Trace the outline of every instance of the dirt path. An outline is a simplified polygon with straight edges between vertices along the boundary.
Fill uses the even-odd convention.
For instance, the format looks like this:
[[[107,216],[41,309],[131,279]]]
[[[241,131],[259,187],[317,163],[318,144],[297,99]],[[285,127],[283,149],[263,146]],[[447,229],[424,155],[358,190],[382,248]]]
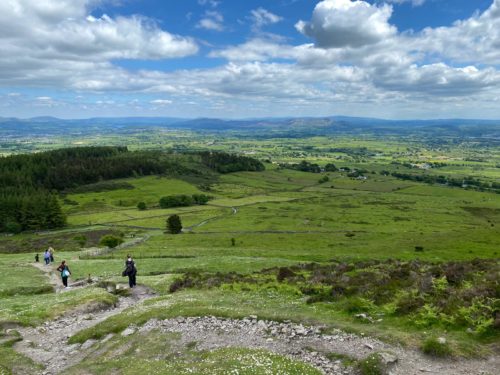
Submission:
[[[254,315],[244,319],[226,319],[214,317],[181,317],[164,320],[151,320],[141,327],[129,326],[121,335],[143,334],[149,331],[159,329],[164,332],[180,332],[182,343],[188,346],[195,342],[197,350],[213,350],[223,348],[237,347],[266,350],[305,362],[315,367],[325,374],[347,375],[357,374],[353,368],[343,366],[340,360],[327,355],[333,353],[359,360],[365,358],[372,353],[383,352],[385,361],[391,375],[411,375],[424,374],[447,375],[494,375],[500,366],[500,361],[497,356],[486,360],[437,360],[426,356],[417,351],[387,344],[375,339],[335,330],[322,334],[323,327],[310,327],[292,323],[260,320]],[[147,288],[139,286],[133,289],[130,296],[121,298],[116,306],[110,309],[91,312],[76,311],[72,314],[44,324],[38,327],[19,328],[23,340],[15,344],[14,348],[46,368],[33,375],[53,375],[63,373],[65,369],[77,364],[97,349],[96,344],[105,342],[111,338],[113,333],[99,341],[91,339],[82,344],[69,345],[67,339],[81,330],[92,327],[110,317],[120,313],[125,309],[153,296]]]
[[[32,265],[36,268],[42,271],[49,278],[49,282],[53,287],[55,292],[58,293],[64,290],[65,290],[64,286],[57,270],[55,270],[54,263],[48,264],[50,265],[45,265],[45,263],[33,263]],[[67,285],[71,285],[70,281]]]
[[[121,335],[137,334],[159,329],[165,332],[176,332],[181,334],[181,340],[186,346],[196,342],[197,350],[213,350],[222,348],[239,347],[266,350],[308,363],[317,368],[324,374],[351,375],[356,373],[354,369],[342,365],[341,361],[327,354],[333,353],[358,360],[365,358],[372,353],[383,352],[385,361],[391,375],[418,375],[422,374],[447,375],[495,375],[500,367],[500,358],[496,356],[486,360],[467,360],[435,359],[424,355],[418,351],[388,344],[372,338],[348,333],[338,330],[322,334],[323,327],[309,327],[289,322],[280,322],[260,320],[254,315],[244,319],[226,319],[214,317],[205,317],[177,318],[158,321],[153,319],[141,327],[130,326]],[[69,345],[67,341],[69,337],[84,329],[92,327],[110,317],[153,296],[150,290],[141,285],[131,290],[131,296],[121,297],[117,305],[109,309],[90,312],[78,310],[69,315],[45,323],[38,327],[18,328],[23,340],[15,344],[14,349],[46,367],[35,375],[55,375],[80,362],[96,348],[97,340],[89,340],[82,344]],[[36,267],[46,273],[56,290],[61,290],[62,286],[59,278],[50,266],[35,264]],[[114,335],[110,334],[99,342],[108,341]]]
[[[78,363],[87,355],[86,347],[79,344],[69,345],[67,341],[69,337],[84,329],[92,327],[108,318],[121,312],[125,309],[153,296],[149,289],[139,285],[131,290],[131,295],[126,297],[121,297],[117,305],[109,309],[90,312],[75,311],[73,314],[59,318],[53,321],[49,321],[38,327],[18,328],[23,340],[14,345],[15,350],[30,358],[35,362],[42,365],[46,368],[38,373],[46,375],[59,374],[65,369]],[[89,346],[94,342],[90,341],[86,343]]]
[[[200,227],[210,222],[224,218],[228,216],[227,214],[222,214],[204,220],[198,223],[182,229],[183,232],[191,232],[195,229]],[[238,213],[238,209],[235,207],[230,207],[231,209],[231,215],[235,215]],[[216,207],[223,207],[221,206],[213,206]]]

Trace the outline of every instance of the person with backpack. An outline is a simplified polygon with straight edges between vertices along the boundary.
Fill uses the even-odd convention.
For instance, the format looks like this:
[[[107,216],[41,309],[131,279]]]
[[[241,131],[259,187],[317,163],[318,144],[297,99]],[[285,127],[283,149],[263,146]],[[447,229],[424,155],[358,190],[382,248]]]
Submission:
[[[69,288],[68,285],[68,278],[71,274],[71,273],[68,266],[67,266],[65,261],[63,260],[59,267],[57,269],[61,274],[61,278],[64,286],[66,287],[64,288]]]
[[[137,270],[135,266],[135,263],[132,258],[131,255],[127,255],[127,259],[125,262],[125,269],[122,274],[124,276],[128,276],[129,280],[129,287],[132,288],[136,286],[136,278]]]

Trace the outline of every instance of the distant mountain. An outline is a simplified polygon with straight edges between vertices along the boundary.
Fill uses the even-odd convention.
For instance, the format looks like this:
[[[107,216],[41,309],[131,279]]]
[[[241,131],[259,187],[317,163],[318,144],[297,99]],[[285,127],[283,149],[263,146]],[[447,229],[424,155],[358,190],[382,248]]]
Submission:
[[[157,128],[182,129],[203,132],[230,132],[259,137],[279,137],[325,135],[338,133],[361,134],[365,133],[380,134],[410,134],[414,133],[459,136],[490,137],[500,139],[500,120],[450,119],[420,120],[387,120],[383,119],[339,116],[321,117],[306,117],[242,119],[238,120],[210,118],[187,119],[164,117],[133,117],[113,118],[61,119],[47,116],[28,119],[8,118],[0,118],[0,135],[12,137],[29,135],[48,136],[68,134],[86,134],[122,132],[134,132],[140,129]]]

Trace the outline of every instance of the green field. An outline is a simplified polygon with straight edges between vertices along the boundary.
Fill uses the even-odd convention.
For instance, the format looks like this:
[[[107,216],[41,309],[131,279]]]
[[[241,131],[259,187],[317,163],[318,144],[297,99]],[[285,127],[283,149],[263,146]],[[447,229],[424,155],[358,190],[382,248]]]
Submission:
[[[177,176],[149,176],[118,180],[134,187],[100,192],[68,193],[61,197],[68,224],[65,229],[44,233],[26,233],[4,237],[0,249],[0,271],[5,282],[0,287],[0,323],[16,323],[35,326],[84,304],[93,303],[111,304],[118,298],[97,287],[72,290],[63,294],[54,294],[46,276],[30,265],[35,254],[51,244],[56,248],[56,260],[67,259],[73,272],[72,281],[83,280],[89,276],[114,283],[126,281],[120,276],[126,254],[133,254],[137,264],[139,283],[159,293],[157,297],[75,335],[71,340],[82,342],[89,338],[100,338],[111,332],[119,332],[132,323],[141,324],[152,318],[163,319],[178,316],[215,316],[241,318],[254,314],[264,318],[324,325],[367,334],[415,348],[429,337],[429,331],[446,337],[455,355],[474,356],[494,353],[500,337],[498,323],[500,299],[492,281],[499,278],[500,222],[500,195],[489,191],[397,179],[381,171],[444,175],[460,178],[471,175],[489,183],[500,180],[500,153],[494,148],[479,149],[466,144],[436,148],[422,140],[414,141],[316,137],[300,139],[240,141],[224,137],[216,147],[227,150],[236,145],[238,151],[254,152],[257,157],[271,159],[264,172],[240,172],[220,175],[212,180],[208,190],[197,181]],[[255,363],[256,359],[289,369],[287,373],[316,373],[312,367],[266,352],[253,352],[244,348],[224,351],[200,352],[184,348],[181,355],[166,367],[165,362],[155,363],[146,354],[134,355],[134,365],[126,370],[120,362],[123,353],[132,353],[139,343],[125,338],[116,338],[103,347],[101,356],[90,357],[67,373],[79,374],[86,369],[93,373],[115,370],[120,374],[141,370],[183,373],[222,373]],[[382,301],[362,288],[343,292],[334,298],[335,287],[349,288],[331,275],[343,275],[353,281],[369,272],[387,281],[387,294]],[[294,163],[305,159],[322,165],[333,162],[338,167],[365,169],[366,180],[349,177],[346,171],[312,173],[278,167],[280,163]],[[161,196],[199,193],[214,197],[206,205],[164,209],[158,207]],[[122,236],[126,245],[113,250],[95,251],[100,237],[107,233]],[[175,353],[176,338],[171,336],[172,347],[159,349],[160,336],[153,334],[145,338],[153,352]],[[166,232],[166,218],[178,213],[185,231],[175,236]],[[393,277],[392,262],[415,268],[405,282]],[[408,307],[408,313],[397,313],[397,305],[420,292],[423,304]],[[410,162],[441,162],[445,166],[428,170],[411,169],[403,164]],[[360,322],[354,315],[360,312],[384,317],[377,323]],[[171,286],[184,277],[194,282],[172,294]],[[13,352],[3,349],[9,362],[5,365],[9,370],[18,359]],[[277,281],[282,269],[293,270],[294,276]],[[432,284],[427,291],[419,292],[418,282],[428,280]],[[456,267],[459,281],[443,275]],[[492,267],[478,268],[476,259],[487,260]],[[485,157],[485,162],[468,162],[465,157]],[[138,202],[146,202],[147,210],[136,209]],[[440,306],[438,300],[452,301],[449,306]],[[447,310],[451,306],[460,312],[460,316]],[[116,359],[109,355],[113,352],[122,353]],[[195,139],[190,146],[200,146]],[[340,152],[341,148],[356,150]]]

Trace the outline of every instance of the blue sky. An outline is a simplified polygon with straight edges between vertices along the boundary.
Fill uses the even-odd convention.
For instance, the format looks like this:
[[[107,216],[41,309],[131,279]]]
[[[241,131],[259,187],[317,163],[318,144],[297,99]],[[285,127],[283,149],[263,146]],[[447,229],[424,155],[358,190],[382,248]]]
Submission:
[[[128,0],[11,0],[0,5],[0,117],[27,117],[49,115],[67,118],[103,116],[242,117],[343,115],[394,118],[500,118],[500,0],[321,0],[186,0],[180,1]]]

